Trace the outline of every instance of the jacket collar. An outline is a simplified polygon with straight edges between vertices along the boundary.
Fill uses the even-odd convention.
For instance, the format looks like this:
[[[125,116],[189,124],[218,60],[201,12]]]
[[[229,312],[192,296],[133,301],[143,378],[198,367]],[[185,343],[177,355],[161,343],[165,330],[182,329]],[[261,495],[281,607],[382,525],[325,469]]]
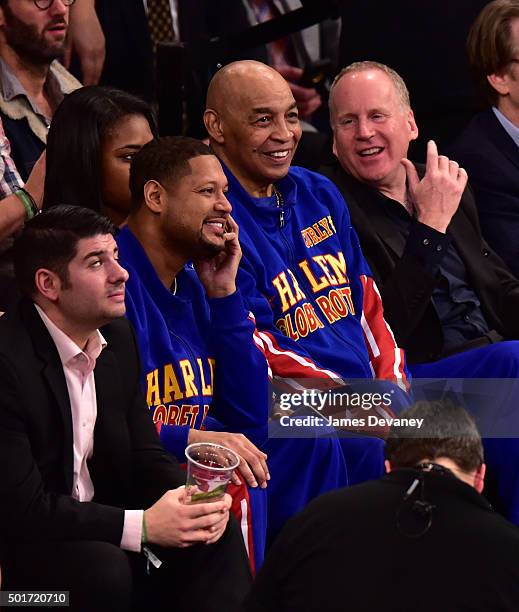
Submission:
[[[229,183],[229,192],[239,200],[240,205],[244,205],[250,210],[254,217],[277,222],[279,217],[279,210],[264,198],[253,198],[243,187],[225,164],[220,160]],[[297,184],[289,172],[286,176],[274,184],[281,195],[283,202],[283,208],[285,215],[285,220],[288,221],[292,213],[292,209],[297,204],[298,190]]]
[[[501,124],[492,109],[488,110],[476,116],[474,120],[480,124],[488,137],[503,154],[519,169],[519,152],[518,147],[514,141]]]
[[[175,295],[166,288],[158,276],[143,247],[137,238],[131,231],[127,225],[117,233],[116,240],[120,250],[121,262],[123,266],[127,265],[131,267],[139,278],[146,279],[146,283],[149,287],[149,293],[153,295],[155,301],[166,317],[172,306],[179,306],[188,304],[191,300],[179,293],[181,289]],[[186,283],[191,283],[190,275],[186,273],[186,267],[177,274],[178,285],[182,286]],[[131,273],[128,284],[132,285],[134,281],[138,282],[137,279],[133,279]]]
[[[425,485],[425,495],[426,499],[428,490],[432,492],[447,492],[465,499],[475,505],[490,512],[493,510],[491,505],[484,496],[480,494],[472,487],[453,475],[444,475],[431,472],[426,472],[412,468],[401,468],[393,471],[383,477],[384,482],[398,484],[408,488],[418,476],[423,476]]]

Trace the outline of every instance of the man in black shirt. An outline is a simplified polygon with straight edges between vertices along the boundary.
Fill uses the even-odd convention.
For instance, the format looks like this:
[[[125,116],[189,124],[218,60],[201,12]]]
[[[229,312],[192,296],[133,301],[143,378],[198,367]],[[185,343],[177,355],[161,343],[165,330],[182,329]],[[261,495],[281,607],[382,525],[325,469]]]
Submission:
[[[457,163],[438,153],[434,142],[429,140],[426,167],[416,166],[407,159],[409,143],[419,135],[405,84],[398,74],[386,66],[375,62],[358,62],[347,67],[337,77],[332,87],[330,102],[335,154],[339,162],[323,170],[338,186],[345,198],[364,253],[381,293],[386,317],[400,346],[405,348],[411,373],[417,378],[497,378],[510,380],[487,384],[483,400],[470,398],[469,407],[485,421],[480,424],[485,437],[508,436],[515,439],[486,441],[486,451],[494,466],[492,473],[497,474],[500,500],[510,519],[519,524],[519,486],[515,473],[519,455],[517,415],[519,364],[519,282],[482,238],[477,213],[470,190],[466,188],[467,174]]]
[[[438,153],[434,141],[429,142],[426,168],[415,165],[406,158],[409,144],[418,134],[406,87],[399,75],[386,66],[373,62],[358,62],[343,70],[334,82],[330,101],[336,163],[324,169],[324,173],[336,183],[345,198],[363,250],[381,290],[386,315],[401,345],[406,349],[410,364],[429,364],[454,354],[464,353],[456,361],[461,369],[469,356],[468,351],[505,340],[515,340],[500,344],[493,357],[517,364],[514,372],[506,372],[511,376],[519,374],[519,345],[515,341],[519,336],[519,282],[483,241],[471,192],[466,188],[467,174],[457,163]],[[501,371],[495,370],[485,375],[503,376]],[[460,369],[458,376],[468,375]]]

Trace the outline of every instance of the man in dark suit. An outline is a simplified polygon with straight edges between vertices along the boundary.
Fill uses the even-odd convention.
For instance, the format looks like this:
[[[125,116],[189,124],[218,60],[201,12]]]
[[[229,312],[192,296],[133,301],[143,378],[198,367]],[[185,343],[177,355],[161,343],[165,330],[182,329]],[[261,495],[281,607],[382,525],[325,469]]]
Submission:
[[[519,338],[519,283],[482,239],[472,196],[466,186],[467,174],[457,163],[438,153],[433,141],[429,141],[427,166],[418,168],[406,158],[409,144],[418,134],[406,87],[399,75],[386,66],[373,62],[359,62],[344,69],[334,82],[331,99],[334,152],[339,161],[323,170],[338,186],[345,198],[364,253],[371,267],[382,295],[385,312],[400,345],[406,349],[408,360],[416,370],[416,364],[435,362],[460,353],[460,367],[474,347],[490,351],[492,343]],[[519,373],[519,342],[501,342],[496,350],[507,361],[514,358]]]
[[[422,402],[400,414],[400,418],[423,419],[421,427],[394,428],[386,446],[386,476],[381,479],[323,495],[288,523],[271,550],[244,606],[246,612],[313,612],[343,610],[410,610],[431,611],[487,610],[514,611],[519,608],[519,530],[496,513],[481,494],[485,470],[481,441],[473,421],[463,409],[450,404]]]
[[[210,504],[186,505],[182,486],[186,475],[162,448],[139,388],[140,365],[134,334],[123,316],[127,273],[119,264],[112,223],[89,210],[62,206],[51,209],[28,224],[15,244],[15,268],[24,299],[0,320],[0,463],[5,466],[0,475],[0,536],[3,544],[2,563],[5,590],[69,590],[72,610],[131,610],[165,605],[180,610],[237,610],[249,582],[243,543],[234,524],[228,522],[230,498]],[[163,600],[165,583],[168,587],[168,598]]]
[[[468,55],[474,73],[491,108],[475,116],[456,142],[449,149],[449,154],[467,169],[473,189],[484,236],[517,277],[519,277],[519,0],[496,0],[486,6],[472,26],[467,43]]]
[[[385,314],[399,345],[405,348],[410,371],[416,378],[510,378],[510,384],[488,385],[490,399],[480,402],[480,413],[494,422],[482,431],[486,437],[496,433],[491,430],[503,414],[515,414],[516,399],[508,405],[508,393],[517,398],[517,379],[519,375],[519,282],[482,238],[471,192],[466,188],[467,174],[456,163],[437,153],[435,142],[429,141],[426,167],[417,167],[406,158],[409,144],[418,133],[405,84],[399,75],[385,65],[373,62],[358,62],[344,69],[333,83],[330,102],[335,154],[339,162],[324,171],[337,184],[346,201],[364,253],[381,293]],[[515,439],[487,442],[487,452],[494,465],[503,506],[511,519],[519,524],[519,483],[515,475],[519,449]],[[500,436],[514,435],[510,422],[500,428]]]

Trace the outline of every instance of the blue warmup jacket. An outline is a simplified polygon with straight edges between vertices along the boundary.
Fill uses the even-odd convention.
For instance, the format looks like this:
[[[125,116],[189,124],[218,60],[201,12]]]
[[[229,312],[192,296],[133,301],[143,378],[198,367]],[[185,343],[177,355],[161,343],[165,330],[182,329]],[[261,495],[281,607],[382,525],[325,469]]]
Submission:
[[[121,264],[130,274],[125,288],[127,316],[135,327],[142,359],[143,371],[142,381],[148,405],[158,426],[162,444],[184,464],[189,428],[245,433],[257,446],[264,442],[268,415],[268,377],[266,360],[253,341],[254,324],[249,320],[239,291],[225,298],[208,299],[195,271],[188,265],[177,276],[176,296],[164,287],[142,247],[129,228],[125,226],[116,237]],[[266,528],[266,493],[262,490],[251,490],[243,492],[254,512],[238,504],[236,513],[249,540],[249,551],[253,538],[256,568],[262,563]]]
[[[403,351],[397,347],[391,330],[384,319],[381,300],[351,223],[347,207],[337,188],[325,177],[302,168],[292,167],[286,177],[276,183],[283,204],[277,208],[271,200],[252,198],[225,167],[230,186],[227,196],[233,207],[232,214],[240,228],[240,241],[243,252],[238,281],[248,309],[253,312],[273,375],[296,378],[318,377],[377,378],[400,381],[406,377]]]
[[[188,265],[177,275],[177,291],[175,296],[164,287],[140,244],[126,226],[117,237],[121,265],[129,271],[129,279],[126,285],[126,301],[127,315],[135,327],[140,347],[143,366],[143,381],[147,402],[153,413],[155,422],[162,422],[161,438],[166,447],[183,463],[189,428],[204,428],[215,431],[252,432],[265,426],[268,416],[268,378],[265,358],[253,341],[254,324],[249,320],[239,291],[225,298],[208,299],[195,271]]]
[[[227,196],[233,207],[232,214],[240,228],[240,241],[243,253],[237,281],[248,308],[255,316],[257,332],[274,378],[282,378],[289,387],[301,385],[323,389],[336,386],[337,380],[370,379],[374,377],[383,380],[366,388],[361,380],[352,391],[390,392],[392,412],[398,412],[410,403],[408,395],[389,381],[405,386],[406,372],[403,351],[397,347],[391,329],[384,320],[381,299],[363,255],[344,200],[334,184],[322,175],[295,166],[275,185],[281,196],[279,208],[275,199],[253,198],[243,188],[229,170],[224,166],[229,183]],[[339,439],[350,484],[380,477],[383,472],[383,441],[377,438],[353,436]],[[373,407],[376,416],[389,417],[386,408]]]

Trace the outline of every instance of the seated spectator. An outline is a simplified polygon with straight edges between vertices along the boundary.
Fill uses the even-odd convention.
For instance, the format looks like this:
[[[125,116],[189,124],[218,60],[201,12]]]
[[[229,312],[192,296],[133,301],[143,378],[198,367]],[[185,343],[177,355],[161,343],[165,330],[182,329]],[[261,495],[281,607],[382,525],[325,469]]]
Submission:
[[[45,147],[48,129],[55,110],[65,95],[82,85],[56,60],[64,54],[70,8],[75,0],[0,0],[0,114],[6,134],[11,144],[13,159],[22,178],[26,180],[33,166]]]
[[[519,530],[496,513],[482,495],[485,467],[481,442],[476,426],[464,409],[441,402],[433,403],[421,402],[400,414],[400,418],[423,419],[422,427],[394,428],[385,448],[387,475],[382,479],[327,494],[314,501],[298,516],[289,522],[272,548],[244,606],[246,612],[326,612],[334,610],[418,610],[425,612],[472,610],[496,610],[514,612],[519,608]]]
[[[237,227],[230,215],[231,208],[225,196],[227,181],[218,161],[203,142],[186,138],[164,138],[149,143],[136,156],[131,167],[131,187],[133,206],[127,225],[117,237],[121,264],[130,272],[126,295],[127,315],[134,325],[143,360],[142,379],[148,405],[160,430],[163,445],[182,462],[187,444],[212,441],[235,450],[241,460],[239,471],[249,486],[265,488],[270,477],[265,455],[242,433],[246,433],[256,444],[265,442],[269,406],[267,362],[253,340],[254,325],[244,307],[240,292],[236,290],[235,277],[241,255]],[[262,513],[266,506],[264,492],[239,491],[240,499],[234,496],[247,542],[251,536],[250,529],[255,528],[254,547],[257,564],[262,562],[266,524]],[[110,184],[113,172],[105,168],[104,179]],[[246,503],[247,513],[241,511],[240,503]]]
[[[129,275],[120,265],[111,221],[86,208],[63,206],[45,212],[28,223],[14,246],[16,275],[24,297],[17,306],[0,318],[0,463],[11,467],[0,472],[0,540],[2,544],[2,587],[8,590],[69,590],[72,611],[171,609],[172,605],[179,611],[195,610],[206,611],[237,610],[250,580],[241,535],[234,521],[228,523],[230,497],[209,504],[189,505],[184,502],[185,474],[174,459],[163,450],[139,387],[140,365],[134,333],[124,316],[125,283]]]
[[[381,300],[351,224],[343,198],[331,182],[318,174],[290,165],[302,134],[296,103],[288,84],[277,71],[262,63],[248,60],[229,64],[216,73],[209,87],[205,120],[213,149],[222,161],[229,183],[228,197],[238,224],[243,255],[237,280],[248,308],[252,311],[274,375],[287,378],[310,379],[315,386],[328,381],[332,385],[338,380],[362,379],[362,384],[380,389],[385,382],[392,392],[394,411],[407,402],[405,395],[387,381],[395,381],[405,386],[406,376],[404,356],[384,318]],[[351,482],[380,476],[383,466],[381,440],[366,438],[341,440]]]
[[[474,192],[483,234],[491,246],[503,259],[515,275],[519,277],[519,45],[519,0],[496,0],[486,6],[472,26],[467,43],[470,64],[480,87],[491,107],[475,116],[456,142],[449,149],[449,154],[466,168]]]
[[[130,162],[143,145],[152,139],[156,131],[153,114],[147,103],[125,92],[101,87],[84,87],[67,96],[57,111],[49,133],[47,153],[48,163],[44,207],[65,201],[102,212],[118,225],[126,221],[131,202],[129,183]],[[169,339],[168,328],[160,307],[149,311],[158,316],[166,331],[162,342],[154,336],[159,332],[156,321],[143,328],[134,315],[133,302],[129,297],[129,316],[136,326],[144,361],[142,378],[144,388],[150,381],[146,378],[159,366],[161,371],[160,382],[165,366],[180,362],[185,366],[177,343],[165,350],[164,343]],[[184,413],[190,408],[193,417],[195,405],[199,413],[195,430],[188,427],[165,427],[162,435],[164,439],[168,436],[167,448],[183,463],[189,430],[192,443],[196,434],[203,436],[198,430],[205,418],[204,406],[210,406],[210,395],[189,395],[189,389],[186,394],[191,398],[182,403]],[[213,433],[212,441],[224,443],[248,458],[254,465],[258,464],[258,480],[261,485],[266,486],[264,454],[241,436],[224,433]],[[265,494],[257,492],[250,495],[255,501],[255,518],[259,535],[250,542],[251,560],[259,565],[263,559],[265,520],[260,518],[266,507]],[[248,400],[253,396],[255,408],[261,404],[261,424],[266,425],[267,399],[259,391],[255,384],[243,384]],[[141,287],[138,271],[133,271],[132,247],[125,248],[125,262],[132,270],[132,286]],[[233,497],[236,513],[241,519],[242,513],[240,503],[246,492],[238,487]],[[253,361],[254,381],[264,359],[253,344],[252,349],[257,359]],[[251,537],[252,514],[244,517],[243,529],[247,537]],[[196,282],[198,303],[205,304],[202,287]],[[244,462],[243,470],[251,483],[256,480]],[[252,427],[245,418],[236,431]],[[257,410],[251,410],[251,421],[257,425]],[[184,414],[178,414],[178,420],[187,423],[190,419]],[[231,391],[232,381],[225,381],[222,387]],[[228,426],[235,425],[240,415],[238,411]],[[153,412],[162,401],[149,403]],[[231,341],[234,337],[226,332],[221,338]],[[194,319],[185,329],[197,327]],[[150,303],[156,296],[155,292],[150,289]],[[204,354],[205,368],[212,367]],[[239,401],[232,404],[244,413]],[[196,371],[198,364],[195,360],[192,364]],[[217,430],[226,429],[218,423]],[[212,420],[209,416],[204,427]],[[266,392],[267,378],[263,382]],[[166,397],[161,390],[160,397]],[[163,293],[170,295],[164,288]]]
[[[130,162],[137,151],[158,134],[151,107],[145,102],[125,92],[108,88],[91,86],[82,88],[67,96],[57,110],[49,131],[47,147],[47,169],[45,181],[44,207],[65,202],[93,209],[106,215],[117,225],[124,223],[130,208],[129,174]]]
[[[429,141],[427,165],[417,167],[406,158],[409,144],[418,133],[405,84],[396,72],[384,65],[373,62],[358,62],[344,69],[334,81],[330,100],[336,164],[323,170],[336,183],[346,200],[365,255],[380,289],[386,315],[398,341],[406,350],[412,375],[421,378],[517,378],[519,374],[519,284],[498,256],[490,250],[481,235],[476,211],[470,191],[465,189],[467,174],[457,163],[437,153],[435,142]],[[494,451],[501,457],[503,444],[510,445],[513,455],[499,461],[499,484],[509,517],[519,524],[519,483],[515,475],[519,458],[517,440],[497,440]],[[489,457],[494,455],[487,446]]]
[[[382,305],[349,219],[348,211],[334,184],[316,173],[290,165],[301,135],[296,103],[287,82],[272,68],[256,61],[239,61],[224,67],[214,76],[209,90],[205,120],[213,149],[222,160],[229,182],[228,197],[241,230],[240,238],[244,254],[238,279],[258,291],[254,311],[260,326],[273,327],[281,346],[291,338],[302,353],[306,353],[322,366],[337,373],[336,378],[373,378],[405,380],[404,356],[395,343],[392,333],[384,319]],[[299,374],[304,377],[305,368],[299,365]],[[306,366],[318,376],[318,368]],[[305,316],[295,315],[304,308]]]

